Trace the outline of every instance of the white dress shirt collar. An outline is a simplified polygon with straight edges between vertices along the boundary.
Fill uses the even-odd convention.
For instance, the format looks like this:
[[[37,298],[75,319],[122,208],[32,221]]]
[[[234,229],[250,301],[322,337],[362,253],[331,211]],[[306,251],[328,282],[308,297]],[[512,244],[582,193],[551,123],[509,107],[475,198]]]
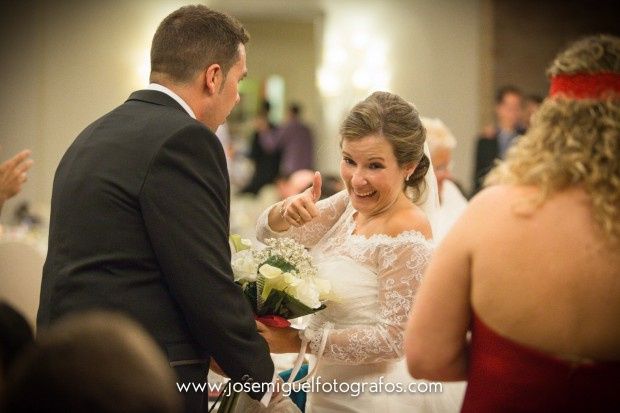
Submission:
[[[193,118],[196,119],[196,117],[193,111],[187,103],[179,96],[174,92],[168,88],[162,85],[155,83],[151,83],[146,89],[159,91],[166,94],[172,98],[181,105],[186,112]]]

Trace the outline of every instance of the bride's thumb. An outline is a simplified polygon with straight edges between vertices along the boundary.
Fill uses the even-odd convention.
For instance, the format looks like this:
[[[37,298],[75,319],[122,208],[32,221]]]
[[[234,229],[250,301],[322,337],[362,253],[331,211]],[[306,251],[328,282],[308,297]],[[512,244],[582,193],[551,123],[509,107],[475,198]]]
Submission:
[[[316,171],[313,178],[313,183],[311,189],[314,202],[316,202],[320,199],[321,193],[322,183],[322,179],[321,175],[319,171]]]

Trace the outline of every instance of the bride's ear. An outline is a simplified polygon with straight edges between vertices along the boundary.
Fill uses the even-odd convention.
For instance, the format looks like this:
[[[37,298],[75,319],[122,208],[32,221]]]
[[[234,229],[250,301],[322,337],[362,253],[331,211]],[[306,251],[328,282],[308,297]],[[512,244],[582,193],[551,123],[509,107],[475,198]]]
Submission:
[[[411,177],[415,171],[417,164],[412,164],[406,167],[405,168],[407,175],[406,173],[405,181],[408,181]]]

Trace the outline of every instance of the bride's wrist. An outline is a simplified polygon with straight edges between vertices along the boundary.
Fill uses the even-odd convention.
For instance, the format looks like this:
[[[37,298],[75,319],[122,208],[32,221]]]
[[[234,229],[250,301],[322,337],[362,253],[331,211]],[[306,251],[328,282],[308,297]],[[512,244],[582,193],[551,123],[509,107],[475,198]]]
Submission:
[[[277,232],[282,232],[288,230],[291,226],[284,217],[285,212],[288,205],[286,203],[288,199],[287,198],[273,205],[270,212],[269,217],[269,225],[271,229]]]
[[[305,347],[306,353],[311,353],[311,349],[312,350],[310,345],[311,341],[314,336],[315,332],[311,330],[305,329],[303,329],[298,331],[299,343],[300,341],[298,348],[302,349],[302,347],[305,342]]]
[[[302,346],[302,342],[303,343],[297,334],[296,335],[295,333],[293,342],[294,344],[292,351],[295,352],[299,352]]]
[[[289,198],[285,198],[284,200],[280,201],[278,207],[277,205],[277,209],[278,215],[279,215],[283,222],[285,222],[285,215],[287,206],[287,202]]]

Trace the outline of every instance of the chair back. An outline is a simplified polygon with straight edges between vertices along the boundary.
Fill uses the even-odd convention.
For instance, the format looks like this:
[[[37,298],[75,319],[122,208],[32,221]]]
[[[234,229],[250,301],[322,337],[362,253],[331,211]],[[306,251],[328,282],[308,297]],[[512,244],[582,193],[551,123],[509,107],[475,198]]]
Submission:
[[[43,265],[45,258],[41,252],[33,245],[26,242],[14,240],[0,241],[0,300],[5,300],[23,314],[33,327],[36,325],[36,316],[38,308]]]

